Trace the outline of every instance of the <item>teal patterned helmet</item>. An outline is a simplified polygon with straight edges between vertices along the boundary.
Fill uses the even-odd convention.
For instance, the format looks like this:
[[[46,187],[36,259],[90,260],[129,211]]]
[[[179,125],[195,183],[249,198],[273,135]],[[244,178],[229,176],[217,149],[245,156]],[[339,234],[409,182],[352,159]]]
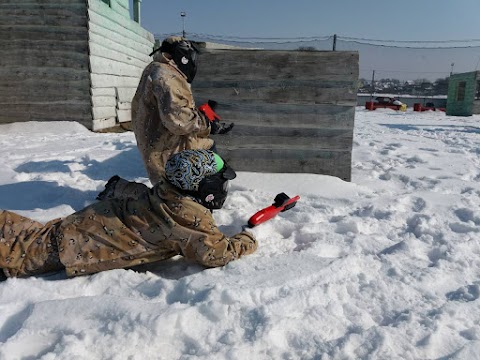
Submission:
[[[173,155],[167,162],[165,168],[166,178],[171,184],[195,197],[201,204],[210,209],[218,209],[222,207],[228,193],[228,181],[235,178],[236,174],[219,155],[209,150],[185,150]]]

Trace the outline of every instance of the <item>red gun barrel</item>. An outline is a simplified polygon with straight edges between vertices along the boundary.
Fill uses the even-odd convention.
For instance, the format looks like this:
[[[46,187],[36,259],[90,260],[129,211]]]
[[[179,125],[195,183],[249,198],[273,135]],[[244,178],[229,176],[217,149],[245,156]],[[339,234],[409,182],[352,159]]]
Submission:
[[[284,202],[280,205],[274,204],[257,212],[248,220],[248,225],[251,227],[258,225],[276,216],[280,212],[285,211],[294,207],[296,203],[301,197],[297,195],[296,197],[290,198]]]

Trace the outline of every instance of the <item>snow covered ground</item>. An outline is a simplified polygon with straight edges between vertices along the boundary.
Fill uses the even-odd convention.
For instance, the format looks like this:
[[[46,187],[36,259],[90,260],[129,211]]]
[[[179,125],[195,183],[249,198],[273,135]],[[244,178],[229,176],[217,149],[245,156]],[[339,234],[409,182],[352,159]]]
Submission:
[[[232,182],[231,193],[224,209],[214,214],[220,228],[227,234],[236,233],[254,212],[270,204],[278,192],[302,196],[295,208],[254,229],[259,241],[259,252],[221,268],[207,270],[177,258],[136,271],[116,270],[85,277],[68,279],[62,274],[0,282],[0,359],[343,359],[480,359],[480,117],[448,117],[443,112],[404,113],[387,110],[366,111],[358,106],[356,115],[351,184],[329,176],[305,174],[286,175],[242,173]],[[95,134],[74,123],[0,124],[0,208],[13,210],[43,222],[69,214],[90,203],[109,177],[116,173],[127,178],[148,183],[132,134]]]

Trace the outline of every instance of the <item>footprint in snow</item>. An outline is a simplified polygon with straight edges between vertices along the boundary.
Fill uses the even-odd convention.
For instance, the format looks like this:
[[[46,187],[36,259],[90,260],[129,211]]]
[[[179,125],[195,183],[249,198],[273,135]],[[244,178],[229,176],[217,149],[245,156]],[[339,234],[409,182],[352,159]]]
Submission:
[[[450,301],[455,301],[468,302],[473,301],[479,298],[480,296],[480,288],[478,284],[472,284],[474,285],[469,285],[461,287],[455,291],[449,292],[446,294],[446,298]]]

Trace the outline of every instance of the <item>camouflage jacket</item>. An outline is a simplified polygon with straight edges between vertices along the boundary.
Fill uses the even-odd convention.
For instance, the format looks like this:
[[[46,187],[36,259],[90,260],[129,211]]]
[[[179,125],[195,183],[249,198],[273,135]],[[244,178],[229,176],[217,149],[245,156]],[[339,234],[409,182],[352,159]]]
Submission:
[[[165,162],[173,154],[186,149],[210,149],[213,144],[213,140],[209,138],[210,130],[209,124],[195,105],[190,85],[187,81],[185,76],[178,68],[173,60],[169,60],[161,53],[157,53],[155,60],[146,67],[142,75],[135,95],[132,101],[132,127],[136,137],[138,147],[141,154],[151,182],[154,186],[164,173]]]

